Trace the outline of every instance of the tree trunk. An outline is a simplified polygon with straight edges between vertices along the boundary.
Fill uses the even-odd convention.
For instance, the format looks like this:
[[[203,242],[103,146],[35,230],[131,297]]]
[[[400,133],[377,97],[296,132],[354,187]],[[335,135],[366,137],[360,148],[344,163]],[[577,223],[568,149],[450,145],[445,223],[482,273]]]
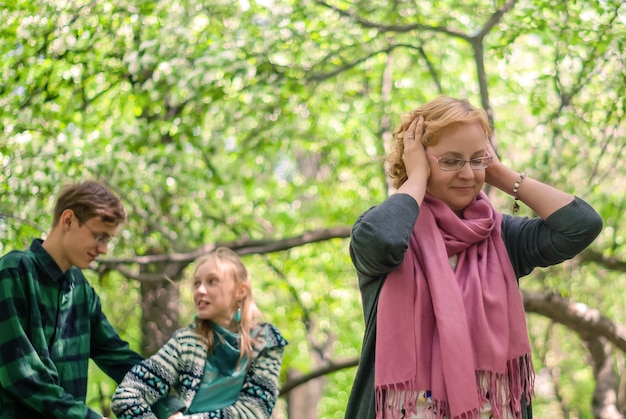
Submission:
[[[593,367],[596,380],[596,387],[593,395],[592,406],[594,417],[600,419],[624,419],[624,415],[618,411],[618,399],[617,394],[618,382],[614,367],[615,358],[611,344],[604,337],[595,336],[592,338],[586,339],[588,348],[593,359]]]
[[[151,356],[161,348],[179,327],[179,283],[180,273],[170,280],[146,281],[141,281],[141,305],[142,309],[141,330],[142,335],[141,354],[145,357]],[[155,263],[148,265],[141,266],[141,273],[148,273],[167,272],[167,263]]]
[[[142,318],[141,325],[142,339],[141,352],[144,357],[150,356],[163,346],[172,335],[175,330],[179,328],[179,315],[178,311],[179,301],[179,289],[178,285],[165,280],[157,282],[142,282],[141,289]]]
[[[293,419],[318,419],[317,409],[317,405],[322,396],[325,379],[322,377],[308,382],[304,384],[294,388],[286,394],[288,418]],[[288,369],[287,374],[287,381],[300,377],[303,374],[293,369]]]

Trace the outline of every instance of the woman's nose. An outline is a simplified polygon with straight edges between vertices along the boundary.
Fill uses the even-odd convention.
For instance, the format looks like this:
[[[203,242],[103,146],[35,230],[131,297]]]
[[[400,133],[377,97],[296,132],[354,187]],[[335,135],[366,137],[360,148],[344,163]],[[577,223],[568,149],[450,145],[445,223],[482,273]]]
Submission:
[[[474,171],[471,167],[470,163],[466,162],[460,170],[459,168],[459,177],[466,178],[473,178],[474,176]]]

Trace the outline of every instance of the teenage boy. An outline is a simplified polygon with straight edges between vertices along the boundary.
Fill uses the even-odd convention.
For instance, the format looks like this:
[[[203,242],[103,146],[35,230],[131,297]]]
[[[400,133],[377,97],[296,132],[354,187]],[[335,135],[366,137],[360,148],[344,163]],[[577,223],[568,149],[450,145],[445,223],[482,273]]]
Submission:
[[[118,334],[103,313],[99,296],[86,279],[82,271],[100,255],[107,253],[108,244],[126,218],[125,210],[120,200],[104,185],[95,181],[87,181],[65,187],[58,198],[54,210],[52,227],[45,240],[35,239],[27,251],[12,251],[0,258],[0,418],[74,418],[103,418],[86,405],[88,363],[90,358],[109,376],[119,384],[130,367],[143,360]]]

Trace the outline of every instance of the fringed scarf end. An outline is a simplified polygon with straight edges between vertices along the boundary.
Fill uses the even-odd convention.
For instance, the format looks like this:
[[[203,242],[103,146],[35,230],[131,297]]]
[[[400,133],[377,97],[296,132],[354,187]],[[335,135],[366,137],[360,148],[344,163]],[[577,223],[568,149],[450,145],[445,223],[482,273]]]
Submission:
[[[535,377],[535,372],[531,354],[530,353],[525,355],[521,361],[522,367],[522,380],[524,388],[524,392],[527,402],[530,402],[531,399],[535,397],[534,389]]]
[[[434,419],[451,419],[451,415],[449,402],[430,398],[430,392],[409,390],[405,390],[405,386],[394,386],[376,387],[376,419],[404,419],[416,414],[419,417],[426,417],[425,415]],[[480,409],[477,407],[453,416],[453,419],[480,419]]]
[[[419,396],[427,393],[424,391],[411,390],[417,387],[413,382],[408,383],[378,386],[375,388],[376,419],[401,419],[409,417],[409,415],[417,413],[418,409],[423,408],[430,410],[432,409],[430,400]]]
[[[534,370],[530,354],[526,354],[514,359],[508,360],[506,364],[506,372],[478,371],[476,373],[477,386],[479,390],[480,405],[490,404],[494,419],[506,416],[504,412],[509,409],[516,418],[520,418],[523,407],[522,402],[528,403],[534,395]]]
[[[434,403],[435,409],[435,419],[446,419],[451,417],[448,402],[438,401]],[[480,419],[480,411],[478,408],[474,408],[460,414],[453,416],[453,419]]]

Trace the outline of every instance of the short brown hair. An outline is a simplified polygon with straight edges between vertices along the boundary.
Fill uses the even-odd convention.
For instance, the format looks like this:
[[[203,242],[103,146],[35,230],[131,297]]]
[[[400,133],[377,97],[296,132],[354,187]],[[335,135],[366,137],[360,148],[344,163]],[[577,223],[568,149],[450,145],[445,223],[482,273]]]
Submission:
[[[493,133],[486,113],[483,109],[474,107],[468,100],[441,96],[421,106],[402,118],[401,125],[393,134],[393,142],[385,158],[387,173],[392,180],[396,188],[402,185],[407,179],[406,169],[402,157],[404,150],[403,138],[412,121],[422,116],[424,117],[424,131],[422,137],[422,144],[426,147],[436,145],[443,130],[455,124],[479,122],[485,133],[486,140]]]
[[[126,213],[123,205],[121,201],[103,182],[91,180],[65,186],[57,199],[54,211],[53,220],[53,226],[57,225],[63,212],[68,209],[71,209],[82,223],[94,217],[100,217],[103,222],[118,225],[124,223],[126,219]]]

